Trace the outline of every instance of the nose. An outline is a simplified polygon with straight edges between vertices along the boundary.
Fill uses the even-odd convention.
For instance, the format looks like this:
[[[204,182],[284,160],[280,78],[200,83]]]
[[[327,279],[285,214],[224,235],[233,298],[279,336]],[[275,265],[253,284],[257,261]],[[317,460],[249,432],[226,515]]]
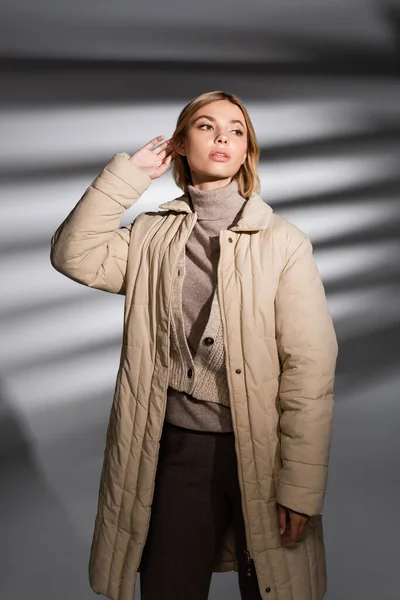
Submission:
[[[228,138],[228,134],[223,132],[223,130],[221,130],[220,127],[215,138],[217,142],[221,142],[226,143]]]
[[[221,141],[226,144],[227,142],[227,136],[223,134],[220,133],[217,137],[217,141],[219,142]]]

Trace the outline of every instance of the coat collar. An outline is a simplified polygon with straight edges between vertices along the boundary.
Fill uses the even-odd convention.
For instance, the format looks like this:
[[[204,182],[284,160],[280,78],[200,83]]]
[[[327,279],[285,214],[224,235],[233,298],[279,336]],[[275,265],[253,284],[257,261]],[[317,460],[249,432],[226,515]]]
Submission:
[[[236,226],[231,227],[229,231],[239,232],[260,231],[268,226],[273,209],[261,197],[258,193],[254,192],[245,204],[240,218]],[[189,203],[187,193],[183,195],[163,204],[159,205],[159,209],[183,213],[193,213]]]

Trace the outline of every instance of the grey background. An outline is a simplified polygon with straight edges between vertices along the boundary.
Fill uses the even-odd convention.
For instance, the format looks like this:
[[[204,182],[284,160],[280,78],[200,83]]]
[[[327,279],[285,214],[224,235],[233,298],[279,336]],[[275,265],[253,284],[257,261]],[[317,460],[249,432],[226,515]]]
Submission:
[[[49,263],[49,242],[52,234],[111,156],[120,151],[133,152],[157,134],[171,135],[180,109],[195,95],[220,88],[238,94],[249,109],[262,151],[259,168],[264,200],[310,235],[339,338],[335,420],[330,472],[324,515],[329,585],[328,600],[395,600],[399,598],[398,581],[399,422],[400,288],[400,157],[399,4],[358,0],[247,2],[136,2],[22,0],[0,8],[0,464],[0,530],[1,534],[0,597],[9,600],[82,600],[96,597],[87,584],[87,566],[108,417],[118,363],[124,299],[78,285],[58,274]],[[153,208],[180,193],[169,173],[157,180],[123,219],[128,222],[140,211]],[[240,599],[235,574],[214,575],[210,598]]]

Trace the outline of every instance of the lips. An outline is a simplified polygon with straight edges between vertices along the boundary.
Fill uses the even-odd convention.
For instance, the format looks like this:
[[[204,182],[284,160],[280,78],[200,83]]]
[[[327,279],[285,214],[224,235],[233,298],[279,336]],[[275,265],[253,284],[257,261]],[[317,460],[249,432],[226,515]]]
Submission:
[[[210,158],[217,161],[225,161],[229,160],[230,157],[228,153],[224,151],[220,151],[214,150],[209,155]]]

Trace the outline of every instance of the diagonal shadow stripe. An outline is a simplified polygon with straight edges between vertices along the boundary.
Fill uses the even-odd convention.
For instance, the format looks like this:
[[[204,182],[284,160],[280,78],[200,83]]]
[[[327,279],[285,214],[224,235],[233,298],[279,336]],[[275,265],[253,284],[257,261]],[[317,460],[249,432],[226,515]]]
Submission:
[[[389,124],[380,126],[375,126],[373,130],[352,134],[344,134],[311,141],[284,143],[270,148],[260,146],[260,164],[267,162],[277,162],[284,160],[301,157],[301,159],[319,157],[323,153],[326,158],[334,157],[350,151],[359,151],[366,152],[368,148],[376,151],[378,145],[383,145],[382,147],[387,150],[386,144],[395,144],[394,149],[400,152],[400,126]],[[5,169],[0,166],[0,184],[10,185],[28,181],[40,181],[44,179],[51,179],[86,176],[95,176],[112,156],[106,156],[102,159],[92,160],[81,160],[77,163],[61,164],[55,167],[51,166],[33,167],[26,166],[22,168],[17,164]]]
[[[13,368],[8,369],[7,376],[14,376],[21,372],[22,375],[26,369],[32,369],[44,366],[48,367],[54,365],[58,365],[70,359],[84,359],[89,356],[102,356],[105,351],[114,350],[117,355],[121,348],[122,342],[122,335],[117,335],[106,338],[101,342],[81,344],[77,347],[67,348],[54,347],[50,355],[46,353],[43,357],[38,357],[31,355],[28,360],[22,360]]]

